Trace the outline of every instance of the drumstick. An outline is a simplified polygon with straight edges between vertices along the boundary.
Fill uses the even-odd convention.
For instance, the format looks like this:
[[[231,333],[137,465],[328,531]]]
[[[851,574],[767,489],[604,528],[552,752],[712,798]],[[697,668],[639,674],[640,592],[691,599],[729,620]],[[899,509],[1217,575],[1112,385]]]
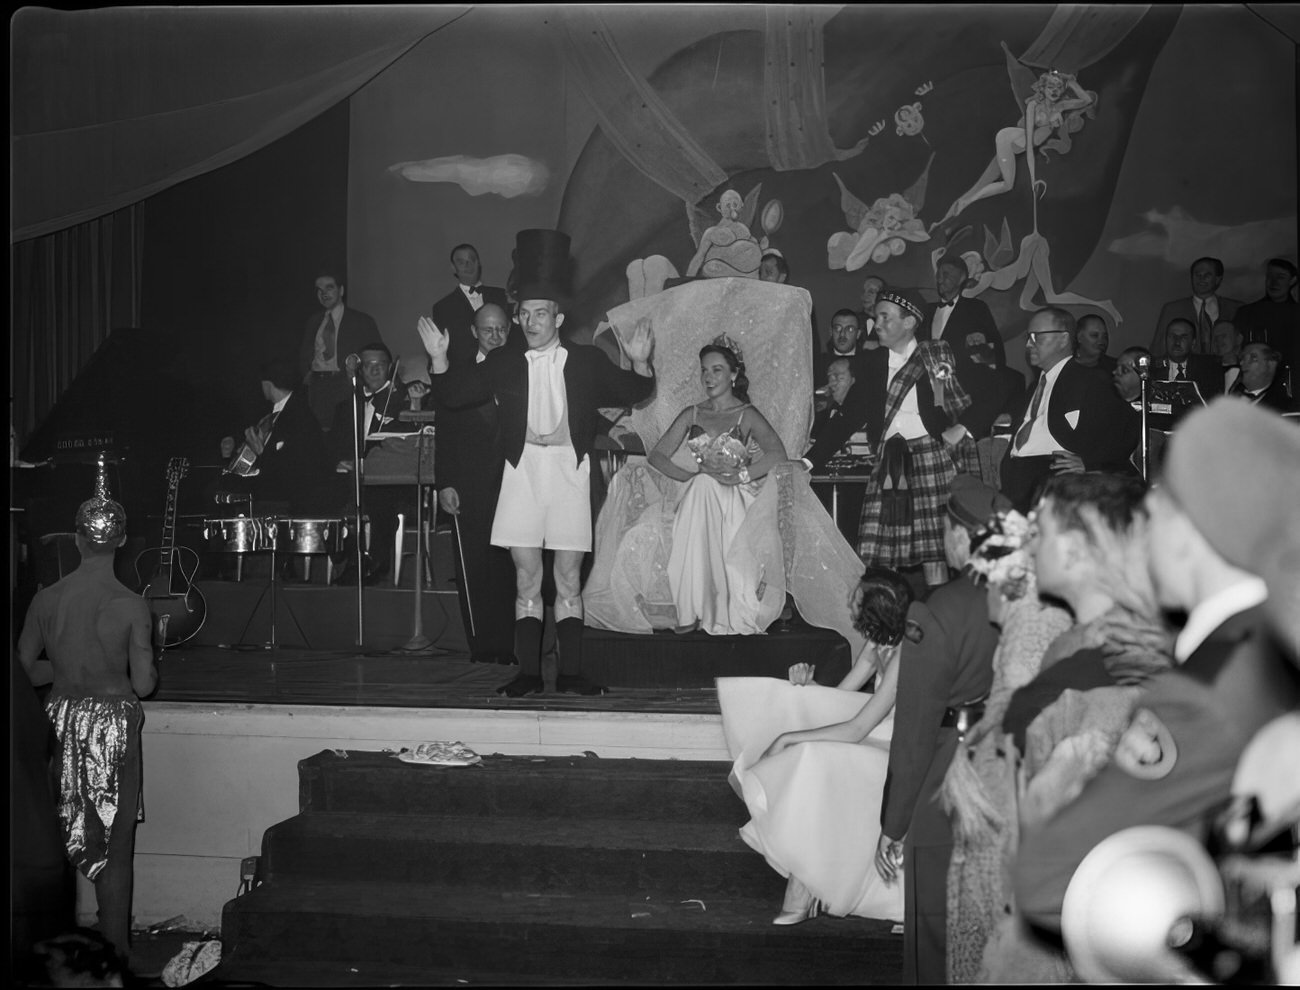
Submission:
[[[452,515],[458,552],[460,559],[462,580],[464,584],[466,603],[470,624],[470,636],[476,638],[475,624],[473,614],[472,599],[468,582],[468,576],[465,561],[459,523],[459,512]]]

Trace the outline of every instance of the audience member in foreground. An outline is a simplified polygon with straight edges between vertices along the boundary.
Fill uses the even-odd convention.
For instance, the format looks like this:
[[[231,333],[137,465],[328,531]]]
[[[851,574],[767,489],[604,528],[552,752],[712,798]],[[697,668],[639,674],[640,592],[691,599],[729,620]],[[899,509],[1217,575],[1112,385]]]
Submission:
[[[1107,763],[1134,710],[1141,684],[1172,666],[1171,639],[1162,625],[1145,565],[1146,516],[1142,504],[1144,487],[1138,479],[1086,473],[1052,479],[1037,510],[1033,552],[1039,593],[1065,601],[1076,623],[1051,644],[1034,679],[1014,693],[1002,719],[1003,744],[1019,758],[1018,785],[1012,805],[1020,832],[1035,829],[1076,797],[1087,781]],[[1058,983],[1069,978],[1063,955],[1038,944],[1020,922],[1012,901],[994,905],[996,922],[977,977],[982,982],[1015,979]]]
[[[109,498],[102,459],[96,494],[79,507],[76,518],[76,542],[83,561],[73,573],[37,593],[29,609],[18,643],[18,657],[34,686],[53,684],[45,709],[58,738],[59,819],[67,856],[95,886],[100,931],[124,960],[129,958],[135,827],[141,806],[141,733],[144,714],[138,699],[150,695],[157,685],[149,609],[145,601],[116,580],[113,569],[115,552],[126,541],[126,515],[121,505]]]
[[[1164,609],[1187,612],[1187,619],[1173,646],[1178,668],[1159,675],[1146,684],[1113,758],[1075,800],[1038,828],[1025,832],[1015,870],[1015,895],[1024,918],[1050,931],[1058,931],[1064,893],[1079,863],[1100,840],[1133,825],[1165,825],[1205,838],[1208,816],[1229,796],[1234,771],[1246,743],[1263,724],[1300,704],[1300,672],[1285,659],[1267,627],[1264,606],[1269,588],[1253,570],[1294,519],[1293,493],[1300,489],[1300,436],[1293,424],[1246,403],[1222,400],[1189,415],[1171,439],[1161,482],[1146,496],[1150,520],[1147,535],[1149,567],[1158,602]]]
[[[881,832],[875,856],[876,869],[885,880],[895,882],[901,869],[904,888],[904,983],[940,984],[945,980],[946,886],[952,843],[949,821],[936,800],[943,777],[964,733],[981,720],[989,690],[998,632],[989,622],[985,594],[963,571],[970,558],[975,533],[982,531],[994,514],[1010,508],[1006,498],[970,475],[958,475],[953,482],[943,525],[947,563],[958,575],[932,593],[917,618],[924,637],[906,647],[898,675],[894,728],[880,818]]]
[[[893,919],[902,918],[903,897],[899,884],[884,881],[873,866],[874,822],[878,817],[889,745],[887,717],[893,708],[901,649],[910,647],[919,633],[917,621],[924,607],[914,603],[912,588],[900,574],[884,568],[867,568],[851,602],[855,626],[868,643],[837,690],[811,684],[812,669],[805,663],[790,668],[791,685],[768,678],[722,678],[718,683],[724,730],[733,752],[739,752],[732,774],[733,784],[747,804],[752,820],[741,829],[741,837],[789,881],[782,909],[773,924],[795,925],[821,913]],[[872,672],[877,674],[876,693],[865,697],[857,691]]]

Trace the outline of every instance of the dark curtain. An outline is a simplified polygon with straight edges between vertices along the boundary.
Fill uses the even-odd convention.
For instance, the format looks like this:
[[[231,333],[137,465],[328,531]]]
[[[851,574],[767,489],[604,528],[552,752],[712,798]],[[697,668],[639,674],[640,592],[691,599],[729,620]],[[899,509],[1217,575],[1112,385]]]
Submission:
[[[141,300],[141,230],[135,206],[13,246],[11,257],[11,423],[21,445],[116,326],[138,326]]]

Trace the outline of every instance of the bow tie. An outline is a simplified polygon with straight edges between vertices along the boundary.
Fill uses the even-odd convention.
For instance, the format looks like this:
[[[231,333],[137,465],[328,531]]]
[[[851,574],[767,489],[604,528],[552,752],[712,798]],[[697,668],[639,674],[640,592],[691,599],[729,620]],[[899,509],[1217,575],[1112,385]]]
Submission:
[[[476,295],[482,295],[482,284],[471,287],[461,286],[466,293]]]
[[[362,399],[363,404],[368,403],[377,405],[379,401],[385,396],[388,391],[387,386],[375,392],[368,394],[363,393]]]
[[[936,306],[941,309],[955,306],[957,301],[958,300],[954,299],[947,302],[940,300]]]

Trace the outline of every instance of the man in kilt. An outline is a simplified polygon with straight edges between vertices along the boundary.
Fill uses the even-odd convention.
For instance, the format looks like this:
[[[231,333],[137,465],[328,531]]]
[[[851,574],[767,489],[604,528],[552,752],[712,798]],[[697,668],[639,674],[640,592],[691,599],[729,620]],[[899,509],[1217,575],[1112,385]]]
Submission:
[[[934,587],[947,581],[942,522],[953,477],[962,472],[980,475],[974,441],[957,421],[972,401],[956,378],[956,359],[947,341],[918,341],[915,334],[923,316],[920,301],[912,292],[890,290],[879,293],[875,309],[876,334],[881,347],[858,355],[854,383],[833,436],[819,437],[817,448],[838,449],[853,431],[864,430],[876,443],[877,465],[867,489],[859,529],[859,553],[865,563],[900,569],[922,566],[926,583]]]

